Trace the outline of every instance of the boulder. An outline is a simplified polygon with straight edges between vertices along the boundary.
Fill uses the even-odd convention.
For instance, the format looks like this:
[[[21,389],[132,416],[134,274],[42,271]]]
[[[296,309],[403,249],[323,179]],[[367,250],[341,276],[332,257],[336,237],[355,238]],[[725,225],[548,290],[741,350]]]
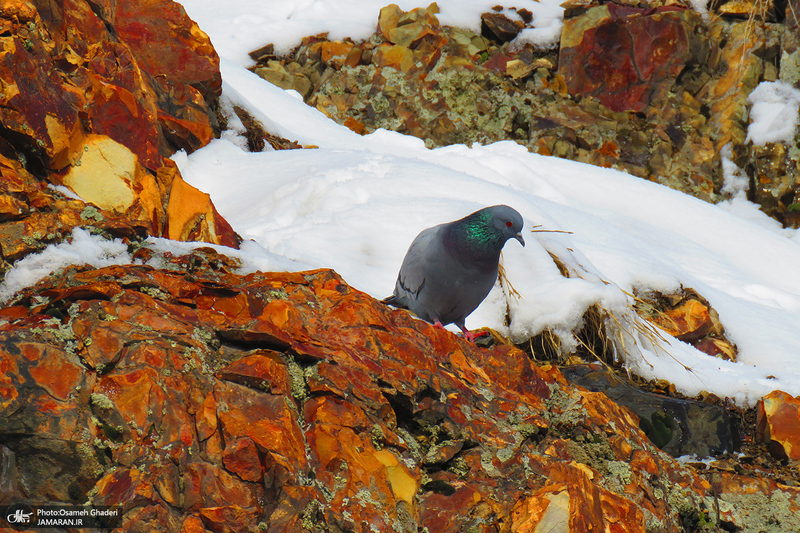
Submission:
[[[332,270],[235,275],[236,261],[200,248],[186,257],[162,256],[162,270],[140,265],[64,269],[19,294],[1,311],[0,340],[0,435],[3,479],[0,504],[48,500],[123,506],[125,531],[222,531],[419,530],[454,532],[469,530],[534,530],[643,532],[645,520],[663,532],[684,531],[682,524],[728,521],[727,529],[747,522],[729,502],[729,493],[792,529],[797,523],[745,491],[747,477],[724,478],[712,487],[701,475],[658,450],[638,428],[638,418],[600,393],[570,385],[555,366],[537,366],[525,353],[512,346],[477,347],[459,337],[386,306],[350,287]],[[765,485],[763,495],[786,488]]]
[[[3,30],[0,51],[0,119],[5,127],[0,134],[0,147],[6,176],[12,177],[3,210],[7,213],[1,226],[5,258],[16,258],[60,239],[76,225],[91,225],[118,235],[111,226],[127,225],[129,232],[161,236],[171,227],[172,234],[199,235],[210,242],[235,244],[238,239],[221,217],[206,217],[199,232],[192,227],[175,229],[188,218],[171,218],[167,209],[177,171],[167,157],[180,148],[190,152],[208,143],[217,132],[215,109],[221,90],[219,60],[207,36],[190,20],[180,5],[170,1],[136,0],[131,2],[113,3],[70,0],[66,2],[22,1],[4,2],[0,17]],[[79,201],[47,188],[47,184],[68,187],[84,201]],[[109,220],[128,221],[114,225]]]

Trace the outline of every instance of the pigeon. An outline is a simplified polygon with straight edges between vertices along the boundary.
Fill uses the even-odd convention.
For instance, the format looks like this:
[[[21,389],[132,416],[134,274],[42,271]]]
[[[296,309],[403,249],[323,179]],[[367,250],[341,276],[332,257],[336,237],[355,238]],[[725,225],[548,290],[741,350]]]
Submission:
[[[420,318],[439,327],[452,323],[459,327],[469,341],[473,343],[476,336],[466,329],[465,320],[487,296],[497,280],[500,253],[507,240],[514,238],[525,246],[522,235],[523,219],[517,211],[507,205],[496,205],[479,210],[459,220],[442,224],[423,230],[412,242],[401,265],[393,295],[382,301],[387,304],[400,308],[408,309]]]

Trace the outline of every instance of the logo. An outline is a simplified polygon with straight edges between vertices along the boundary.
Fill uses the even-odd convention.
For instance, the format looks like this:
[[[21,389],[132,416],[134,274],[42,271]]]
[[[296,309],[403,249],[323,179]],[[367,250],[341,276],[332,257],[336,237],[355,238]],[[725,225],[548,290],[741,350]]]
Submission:
[[[89,528],[104,529],[114,529],[122,526],[123,509],[122,505],[106,506],[86,506],[70,504],[34,504],[19,503],[8,506],[0,506],[0,529],[11,528],[16,530],[47,529],[59,528],[72,530]]]
[[[25,504],[15,504],[5,508],[5,512],[3,517],[10,526],[15,529],[26,529],[27,526],[33,525],[36,521],[36,515],[33,509],[29,506]]]

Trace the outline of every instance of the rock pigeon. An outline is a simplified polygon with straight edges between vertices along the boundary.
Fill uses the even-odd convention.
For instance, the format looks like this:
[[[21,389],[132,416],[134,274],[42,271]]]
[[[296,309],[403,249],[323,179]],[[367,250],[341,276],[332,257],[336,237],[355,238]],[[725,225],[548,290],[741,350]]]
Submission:
[[[479,210],[459,220],[439,225],[423,230],[411,244],[401,266],[393,295],[383,300],[387,304],[412,311],[418,317],[439,327],[452,323],[459,327],[470,342],[476,337],[465,328],[465,320],[487,296],[497,280],[500,253],[507,240],[513,238],[525,245],[522,235],[523,219],[517,211],[507,205],[498,205]]]

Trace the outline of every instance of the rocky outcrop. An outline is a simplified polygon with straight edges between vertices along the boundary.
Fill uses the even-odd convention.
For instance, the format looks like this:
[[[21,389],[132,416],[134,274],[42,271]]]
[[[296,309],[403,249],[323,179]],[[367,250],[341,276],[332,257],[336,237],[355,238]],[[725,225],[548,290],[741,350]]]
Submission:
[[[207,37],[176,3],[146,0],[116,3],[97,3],[84,0],[48,2],[5,1],[0,12],[0,87],[0,166],[2,170],[0,228],[3,259],[6,264],[62,238],[76,226],[91,226],[119,237],[136,233],[237,245],[237,237],[206,196],[183,182],[175,165],[166,158],[178,149],[191,151],[208,143],[215,136],[216,120],[214,111],[221,89],[218,58]],[[78,201],[51,186],[67,186],[86,202]]]
[[[386,306],[349,286],[332,271],[235,275],[232,261],[207,249],[182,257],[161,257],[164,269],[136,266],[64,270],[24,292],[0,312],[0,407],[1,503],[12,501],[54,501],[124,506],[124,531],[427,531],[538,531],[546,527],[573,532],[604,530],[666,532],[697,531],[698,524],[719,524],[748,531],[755,513],[790,529],[799,527],[793,506],[800,490],[719,471],[706,478],[657,449],[638,428],[637,418],[601,394],[570,385],[555,366],[536,366],[524,352],[506,345],[485,349]],[[154,253],[142,247],[136,257],[147,260]],[[786,506],[769,505],[769,498],[782,498]]]
[[[434,6],[403,12],[394,4],[383,9],[374,35],[366,42],[328,41],[322,36],[307,39],[291,56],[282,58],[260,52],[253,55],[260,62],[254,71],[280,87],[297,89],[309,104],[361,134],[385,128],[420,137],[431,147],[459,143],[487,143],[505,139],[513,140],[536,152],[614,168],[673,187],[708,201],[717,201],[731,194],[725,183],[724,165],[751,180],[748,197],[787,226],[794,226],[798,209],[796,149],[791,142],[755,146],[747,140],[748,96],[760,81],[782,79],[797,82],[797,46],[782,23],[762,22],[758,6],[732,2],[714,6],[723,16],[704,16],[675,2],[613,2],[598,4],[580,1],[566,2],[566,16],[558,51],[544,50],[509,39],[527,23],[498,9],[484,15],[483,34],[439,25]]]

